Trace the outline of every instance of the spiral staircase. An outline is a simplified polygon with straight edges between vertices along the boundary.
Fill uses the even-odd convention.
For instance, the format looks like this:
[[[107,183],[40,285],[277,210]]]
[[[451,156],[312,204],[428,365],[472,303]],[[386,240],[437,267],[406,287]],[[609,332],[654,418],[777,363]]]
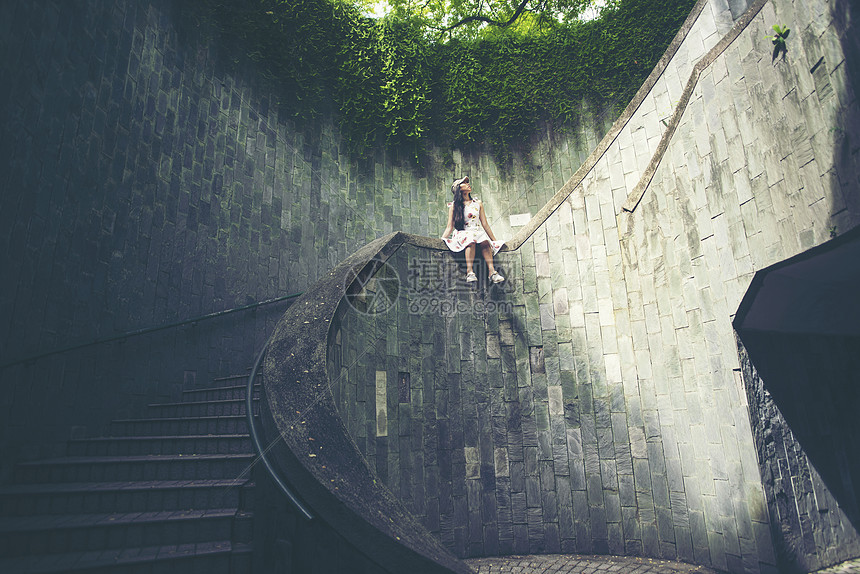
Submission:
[[[7,574],[65,572],[157,573],[172,572],[242,573],[251,571],[254,486],[252,467],[254,457],[247,429],[245,399],[247,374],[215,380],[211,388],[184,391],[179,402],[148,405],[146,418],[113,420],[108,436],[69,440],[65,457],[21,463],[15,468],[13,482],[0,487],[0,571]]]

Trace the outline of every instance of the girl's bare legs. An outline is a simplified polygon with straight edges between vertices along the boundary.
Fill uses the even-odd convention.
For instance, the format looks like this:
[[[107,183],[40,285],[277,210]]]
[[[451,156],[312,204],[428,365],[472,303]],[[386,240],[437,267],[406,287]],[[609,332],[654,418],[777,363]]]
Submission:
[[[475,244],[473,243],[465,248],[465,258],[467,266],[467,273],[473,273],[473,263],[475,256]]]
[[[489,242],[485,241],[480,244],[481,252],[486,263],[488,267],[488,275],[491,276],[496,272],[494,267],[493,260],[493,254],[491,246]]]

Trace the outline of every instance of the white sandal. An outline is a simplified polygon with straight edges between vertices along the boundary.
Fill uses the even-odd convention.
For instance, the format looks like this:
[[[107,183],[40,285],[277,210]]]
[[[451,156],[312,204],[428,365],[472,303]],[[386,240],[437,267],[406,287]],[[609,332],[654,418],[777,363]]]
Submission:
[[[473,272],[469,272],[466,276],[465,281],[468,282],[475,282],[477,281],[477,277],[475,273]]]
[[[490,279],[493,283],[497,284],[505,281],[505,277],[504,277],[500,274],[498,272],[494,272],[490,277]]]

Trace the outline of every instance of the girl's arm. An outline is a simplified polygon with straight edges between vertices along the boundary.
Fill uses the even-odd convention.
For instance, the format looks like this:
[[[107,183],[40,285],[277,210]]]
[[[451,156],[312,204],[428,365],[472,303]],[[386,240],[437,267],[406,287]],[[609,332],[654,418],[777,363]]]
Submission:
[[[483,205],[483,202],[479,202],[479,215],[481,224],[483,228],[492,241],[497,241],[487,221]]]
[[[453,202],[449,205],[448,220],[447,225],[441,237],[444,239],[450,234],[453,229],[453,207],[454,209]]]

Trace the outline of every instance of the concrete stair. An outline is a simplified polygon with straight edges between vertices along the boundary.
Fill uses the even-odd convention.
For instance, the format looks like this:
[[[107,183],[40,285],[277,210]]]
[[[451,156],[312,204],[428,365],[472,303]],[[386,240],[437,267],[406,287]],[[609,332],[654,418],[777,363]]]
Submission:
[[[70,440],[64,457],[21,463],[16,467],[12,483],[0,486],[0,572],[7,574],[73,572],[124,573],[251,573],[254,485],[250,471],[254,458],[245,417],[245,376],[218,379],[212,388],[185,391],[179,402],[148,405],[148,417],[112,421],[109,436]]]

